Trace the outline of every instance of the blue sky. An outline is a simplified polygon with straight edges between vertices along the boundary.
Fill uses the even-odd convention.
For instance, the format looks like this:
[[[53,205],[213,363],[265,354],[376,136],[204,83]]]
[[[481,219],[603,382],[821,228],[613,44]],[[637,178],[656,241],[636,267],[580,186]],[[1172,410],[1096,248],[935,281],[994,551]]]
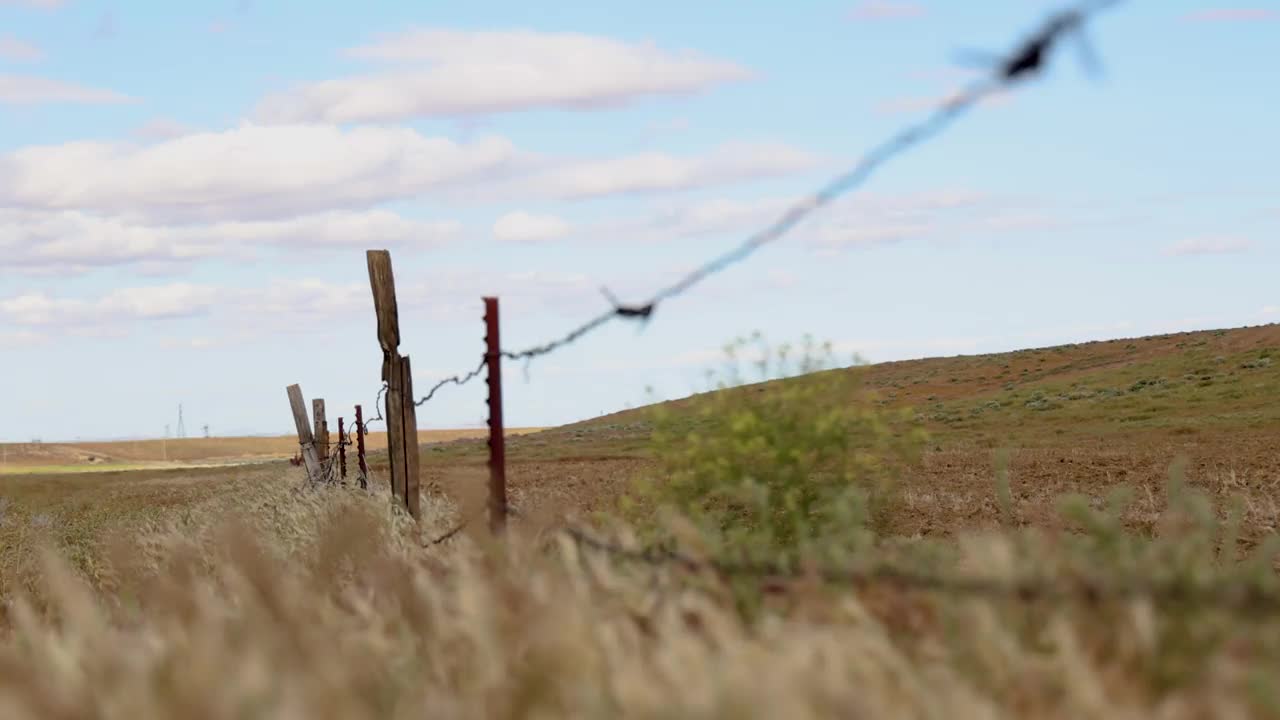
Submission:
[[[481,295],[502,297],[504,347],[517,349],[549,339],[608,307],[598,288],[637,300],[753,232],[972,77],[958,52],[1010,50],[1055,6],[1031,0],[982,2],[603,3],[318,3],[299,0],[157,3],[110,0],[0,0],[0,441],[160,436],[182,402],[188,433],[289,432],[286,384],[325,398],[333,418],[375,398],[380,360],[364,258],[366,248],[391,249],[401,297],[402,351],[413,358],[417,388],[475,365],[482,350]],[[552,425],[594,415],[700,389],[724,342],[757,330],[778,343],[812,335],[872,361],[985,352],[1171,331],[1280,322],[1276,127],[1279,123],[1280,4],[1132,0],[1098,18],[1088,31],[1105,73],[1093,80],[1068,44],[1043,77],[976,109],[937,139],[888,164],[865,188],[820,211],[783,240],[663,306],[645,328],[620,322],[526,369],[509,364],[504,373],[509,424]],[[477,426],[483,421],[484,387],[447,388],[418,414],[421,427]]]

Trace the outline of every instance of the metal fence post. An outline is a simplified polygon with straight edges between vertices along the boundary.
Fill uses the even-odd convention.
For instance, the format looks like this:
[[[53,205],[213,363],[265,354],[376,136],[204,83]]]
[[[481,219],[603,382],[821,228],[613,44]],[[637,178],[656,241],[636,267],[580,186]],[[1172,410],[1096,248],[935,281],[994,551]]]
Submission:
[[[361,405],[356,405],[355,410],[357,441],[357,460],[360,473],[359,481],[362,489],[368,489],[368,468],[366,463],[365,440],[365,429]]]
[[[505,530],[508,512],[505,468],[505,452],[500,363],[501,357],[499,330],[499,306],[497,297],[485,297],[486,355],[489,421],[489,467],[490,473],[489,500],[490,530],[495,535],[501,535]]]
[[[338,430],[339,434],[338,447],[340,475],[341,479],[345,480],[347,475],[347,465],[345,448],[346,446],[346,438],[344,422],[344,418],[340,416],[338,419]]]

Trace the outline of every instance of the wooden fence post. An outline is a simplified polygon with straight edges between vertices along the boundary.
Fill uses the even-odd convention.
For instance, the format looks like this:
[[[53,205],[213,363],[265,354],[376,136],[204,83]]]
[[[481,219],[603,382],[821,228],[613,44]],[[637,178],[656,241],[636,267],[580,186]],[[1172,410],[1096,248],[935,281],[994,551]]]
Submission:
[[[418,518],[419,505],[418,450],[416,416],[409,358],[400,356],[398,349],[400,338],[397,303],[390,254],[385,250],[368,250],[367,265],[377,318],[377,331],[379,343],[383,353],[382,378],[387,384],[385,415],[388,429],[388,447],[392,492],[414,519]]]
[[[301,453],[309,480],[315,483],[321,476],[321,466],[315,446],[311,428],[308,418],[304,399],[299,384],[294,384],[287,387],[287,392],[301,449]]]
[[[313,414],[313,418],[315,429],[315,433],[314,437],[317,449],[317,454],[322,461],[327,460],[329,456],[329,443],[325,403],[324,399],[318,398],[312,400]]]
[[[400,385],[403,399],[402,432],[405,463],[405,505],[410,514],[415,520],[419,517],[420,507],[420,488],[418,439],[416,417],[416,409],[413,392],[410,358],[405,356],[400,360],[401,378]]]
[[[403,436],[403,423],[404,407],[402,387],[403,372],[401,366],[401,358],[394,353],[387,364],[388,375],[385,379],[388,385],[385,395],[385,413],[388,437],[388,449],[392,494],[403,505],[405,496],[405,481],[407,470],[404,461],[405,440]]]

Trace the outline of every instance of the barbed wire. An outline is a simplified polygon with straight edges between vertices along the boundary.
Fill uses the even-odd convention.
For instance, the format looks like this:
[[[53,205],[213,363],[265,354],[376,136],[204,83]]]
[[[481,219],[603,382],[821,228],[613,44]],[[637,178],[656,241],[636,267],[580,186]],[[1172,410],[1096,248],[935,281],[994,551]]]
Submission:
[[[633,319],[648,323],[659,304],[683,294],[707,278],[745,259],[760,248],[783,237],[812,213],[862,185],[884,164],[938,134],[968,110],[993,94],[1037,74],[1044,69],[1055,46],[1067,35],[1083,32],[1083,26],[1097,13],[1120,4],[1125,0],[1087,0],[1049,15],[1037,30],[1007,55],[994,55],[991,73],[943,102],[922,121],[909,125],[870,150],[853,167],[789,209],[773,223],[726,252],[697,267],[673,283],[659,290],[643,303],[622,303],[606,287],[600,289],[612,307],[556,339],[518,351],[501,350],[500,358],[525,361],[526,374],[532,360],[567,346],[616,319]],[[419,407],[430,401],[445,385],[463,386],[482,374],[486,363],[483,357],[475,369],[440,380],[414,406]],[[379,407],[379,416],[366,422],[364,426],[382,418]]]
[[[691,572],[710,571],[721,577],[752,578],[779,582],[819,578],[827,582],[848,585],[890,585],[905,590],[917,590],[987,598],[1053,602],[1078,601],[1092,602],[1145,599],[1156,603],[1210,606],[1259,614],[1280,614],[1280,593],[1247,583],[1199,585],[1176,579],[1162,581],[1138,578],[1105,581],[1099,578],[1036,578],[1004,579],[992,577],[943,575],[886,566],[878,566],[862,569],[828,568],[793,569],[771,562],[731,562],[696,558],[669,548],[629,548],[571,526],[562,531],[579,546],[606,554],[616,559],[653,566],[676,566]]]
[[[467,528],[473,520],[480,516],[478,513],[464,519],[442,534],[428,541],[423,547],[428,547],[441,544],[451,539]]]
[[[898,132],[866,154],[855,166],[788,210],[775,222],[730,250],[694,269],[672,284],[659,290],[643,303],[625,304],[618,301],[607,288],[601,288],[612,307],[557,339],[519,351],[502,351],[502,358],[529,361],[567,346],[617,318],[649,321],[660,303],[683,294],[707,278],[746,258],[761,247],[782,237],[812,213],[846,193],[862,185],[885,163],[938,134],[967,110],[1001,89],[1036,74],[1044,68],[1055,45],[1068,34],[1079,31],[1092,15],[1118,4],[1124,0],[1092,0],[1052,14],[1021,46],[995,63],[994,72],[945,101],[925,119]]]
[[[997,57],[990,73],[944,102],[924,119],[903,129],[870,150],[851,168],[785,212],[772,224],[660,290],[640,304],[622,304],[606,286],[602,292],[611,307],[563,336],[519,351],[499,351],[504,360],[525,360],[526,368],[533,360],[576,342],[617,318],[649,321],[661,303],[682,295],[697,284],[746,258],[764,246],[781,238],[819,209],[867,182],[887,162],[937,136],[971,108],[995,93],[1042,71],[1056,45],[1072,32],[1079,32],[1092,16],[1125,0],[1091,0],[1051,14],[1031,36],[1007,55]],[[483,355],[473,370],[440,380],[412,405],[419,407],[431,401],[445,385],[463,386],[484,372],[486,359]],[[636,552],[605,543],[571,527],[567,532],[580,543],[626,556]],[[927,588],[936,580],[881,569],[882,579]],[[476,516],[471,516],[427,544],[441,544],[461,532]],[[718,564],[717,569],[777,575],[776,568],[728,568]],[[379,402],[389,387],[384,383],[378,394],[378,417],[365,421],[365,432],[372,422],[385,419]],[[687,565],[696,561],[670,552],[666,559]],[[960,588],[969,587],[975,592],[989,584],[986,579],[971,584],[959,583]],[[956,590],[956,583],[948,583],[948,587]],[[851,578],[847,570],[842,577]]]
[[[1007,578],[937,574],[884,565],[862,568],[809,567],[795,568],[768,561],[728,561],[700,558],[668,548],[649,547],[642,549],[603,539],[584,529],[570,525],[559,530],[579,547],[605,554],[617,560],[642,564],[652,567],[675,567],[690,572],[711,572],[722,579],[754,579],[764,581],[776,590],[786,583],[817,578],[829,583],[852,586],[892,586],[902,590],[931,592],[999,600],[1037,601],[1053,603],[1148,600],[1157,604],[1204,606],[1263,615],[1280,615],[1280,593],[1249,583],[1194,584],[1178,578],[1163,580],[1132,577],[1122,580],[1091,578],[1037,577]],[[484,513],[479,511],[467,517],[442,534],[424,543],[423,548],[439,545],[455,537]]]
[[[1037,577],[1016,579],[936,574],[880,565],[861,569],[821,567],[797,569],[771,562],[729,561],[699,558],[668,548],[637,549],[606,540],[570,525],[561,530],[580,547],[600,552],[616,559],[654,566],[675,566],[691,572],[714,572],[717,576],[777,580],[799,580],[816,577],[828,582],[855,585],[875,583],[904,589],[1031,601],[1087,601],[1145,599],[1157,602],[1221,606],[1239,611],[1280,613],[1280,594],[1250,583],[1199,585],[1176,579],[1158,580],[1131,577],[1122,581],[1087,578]],[[573,343],[617,318],[650,321],[659,304],[684,294],[709,277],[741,261],[765,245],[779,240],[814,212],[862,185],[884,164],[941,133],[966,112],[995,93],[1042,72],[1057,44],[1067,35],[1080,31],[1093,15],[1121,4],[1124,0],[1092,0],[1052,14],[1022,44],[993,63],[992,72],[946,100],[923,120],[903,129],[869,151],[856,165],[783,213],[775,222],[661,289],[641,303],[621,303],[606,287],[601,290],[612,307],[558,338],[520,351],[500,351],[501,358],[529,362]],[[414,406],[423,406],[447,385],[465,385],[485,371],[484,357],[473,370],[439,380]],[[483,513],[474,513],[425,544],[433,547],[454,538]],[[337,481],[335,462],[325,462],[325,481]],[[364,422],[364,429],[383,418],[380,405],[377,417]],[[384,383],[375,405],[389,388]]]
[[[434,384],[424,396],[414,402],[415,407],[419,407],[430,401],[440,389],[451,384],[462,386],[482,373],[486,365],[483,356],[481,362],[472,370],[466,373],[461,373],[441,380]],[[380,388],[374,402],[374,406],[377,411],[377,415],[364,421],[362,430],[367,434],[372,423],[385,420],[382,400],[389,388],[388,384],[384,382]],[[358,424],[353,422],[347,433],[348,441],[352,433],[356,432]]]
[[[435,383],[424,397],[414,403],[415,407],[419,407],[431,400],[438,391],[445,386],[451,384],[461,386],[469,382],[483,372],[486,364],[483,355],[480,362],[473,370],[446,378]]]
[[[350,439],[351,434],[357,432],[358,429],[367,434],[372,423],[380,421],[385,421],[383,414],[383,409],[381,400],[390,387],[385,381],[380,388],[376,396],[373,404],[377,411],[377,415],[364,421],[363,424],[354,422],[347,430],[348,442]]]
[[[424,548],[441,544],[454,537],[468,527],[474,521],[480,518],[486,514],[487,508],[469,515],[445,532],[424,544]],[[513,518],[520,519],[524,518],[523,513],[516,507],[508,502],[505,510],[507,515]]]

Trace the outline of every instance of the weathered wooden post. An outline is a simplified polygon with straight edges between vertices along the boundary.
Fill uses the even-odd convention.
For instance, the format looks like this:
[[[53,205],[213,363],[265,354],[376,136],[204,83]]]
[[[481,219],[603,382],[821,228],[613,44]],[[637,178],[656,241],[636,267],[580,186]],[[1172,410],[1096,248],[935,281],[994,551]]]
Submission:
[[[319,458],[323,461],[329,458],[329,440],[324,399],[318,398],[312,400],[313,418],[315,429],[314,437]]]
[[[505,448],[500,365],[501,351],[499,332],[499,306],[497,297],[485,297],[486,355],[489,420],[489,468],[490,472],[489,495],[489,516],[491,533],[501,535],[506,529],[508,510],[505,471]]]
[[[400,356],[398,349],[400,342],[397,302],[390,256],[387,250],[368,250],[367,255],[368,270],[377,318],[377,334],[383,354],[382,378],[387,384],[385,415],[388,429],[388,446],[392,492],[414,518],[418,518],[419,494],[417,428],[409,358]]]
[[[410,358],[405,356],[398,362],[401,373],[400,385],[403,406],[402,421],[402,442],[404,447],[405,471],[405,485],[404,496],[406,509],[415,520],[419,517],[420,507],[420,489],[418,437]]]
[[[301,449],[301,453],[309,480],[315,483],[321,476],[321,464],[316,450],[303,396],[299,384],[294,384],[287,387],[287,392]]]

